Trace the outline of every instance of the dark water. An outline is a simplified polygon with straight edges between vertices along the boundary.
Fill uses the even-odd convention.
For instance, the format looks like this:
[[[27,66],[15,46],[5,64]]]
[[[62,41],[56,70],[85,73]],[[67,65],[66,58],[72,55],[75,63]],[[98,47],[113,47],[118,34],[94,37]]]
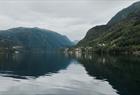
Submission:
[[[51,54],[45,53],[20,53],[16,54],[0,54],[0,95],[140,95],[140,58],[138,57],[126,56],[112,56],[106,55],[104,56],[86,54],[88,55],[78,55],[74,57],[67,56],[63,54],[55,53]]]

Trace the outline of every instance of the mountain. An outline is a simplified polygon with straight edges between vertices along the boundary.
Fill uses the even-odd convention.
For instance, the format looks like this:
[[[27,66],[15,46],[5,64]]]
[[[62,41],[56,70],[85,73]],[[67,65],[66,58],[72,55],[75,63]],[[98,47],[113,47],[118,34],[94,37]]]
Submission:
[[[87,33],[84,39],[80,41],[79,40],[78,46],[86,46],[92,44],[94,41],[95,40],[100,37],[102,37],[100,36],[107,32],[106,30],[107,30],[109,26],[105,25],[99,25],[101,26],[96,26],[90,29]]]
[[[140,2],[137,2],[133,4],[127,8],[124,9],[115,15],[108,23],[110,25],[118,23],[123,20],[128,18],[129,17],[138,15],[136,16],[140,16]]]
[[[75,40],[72,42],[76,45],[79,41],[80,40]]]
[[[85,47],[89,46],[94,48],[94,50],[96,50],[102,49],[109,51],[113,50],[120,51],[133,51],[137,50],[140,51],[140,2],[137,2],[119,12],[105,25],[96,26],[89,30],[86,35],[77,45],[77,47],[85,46]]]
[[[32,28],[16,27],[18,28],[14,28],[6,30],[1,30],[0,33],[0,48],[16,48],[33,49],[49,49],[47,50],[54,49],[58,49],[72,46],[74,44],[65,36],[64,36],[52,31],[38,28],[34,27],[36,28]]]

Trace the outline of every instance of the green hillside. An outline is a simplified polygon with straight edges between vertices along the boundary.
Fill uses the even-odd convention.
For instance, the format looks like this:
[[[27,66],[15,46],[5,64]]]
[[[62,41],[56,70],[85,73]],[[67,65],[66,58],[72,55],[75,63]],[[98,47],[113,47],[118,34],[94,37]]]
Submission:
[[[48,30],[44,29],[36,28],[31,28],[17,27],[19,28],[14,28],[6,30],[1,30],[0,33],[0,49],[8,49],[6,48],[11,49],[20,48],[28,50],[37,49],[43,50],[44,49],[48,50],[57,49],[68,47],[71,47],[73,44],[66,36],[58,34],[58,33]]]
[[[133,51],[131,52],[135,51],[139,51],[140,49],[140,2],[136,2],[138,3],[135,3],[129,7],[124,9],[118,13],[105,25],[98,26],[94,27],[88,31],[84,39],[81,40],[77,45],[77,47],[83,47],[81,46],[87,47],[87,46],[95,48],[93,49],[96,50],[101,50],[101,49],[105,51]]]

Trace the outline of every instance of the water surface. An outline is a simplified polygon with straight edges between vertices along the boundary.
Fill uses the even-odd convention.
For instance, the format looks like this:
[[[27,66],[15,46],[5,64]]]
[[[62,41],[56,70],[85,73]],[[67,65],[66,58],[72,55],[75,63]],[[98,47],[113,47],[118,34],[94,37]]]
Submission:
[[[139,57],[119,56],[111,56],[107,55],[103,56],[95,55],[90,55],[90,54],[71,57],[63,54],[57,53],[47,54],[49,53],[19,53],[17,54],[1,54],[0,57],[0,95],[140,95],[140,61]]]

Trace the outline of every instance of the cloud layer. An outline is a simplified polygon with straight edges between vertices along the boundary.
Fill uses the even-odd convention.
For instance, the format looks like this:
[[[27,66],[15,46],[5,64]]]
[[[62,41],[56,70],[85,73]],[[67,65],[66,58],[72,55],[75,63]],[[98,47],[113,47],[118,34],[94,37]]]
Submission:
[[[87,30],[96,25],[103,24],[107,23],[111,18],[113,16],[120,10],[139,0],[115,0],[117,1],[109,0],[1,0],[0,3],[0,29],[7,29],[9,28],[22,26],[25,27],[37,27],[49,29],[65,35],[69,37],[72,40],[79,40],[84,37],[87,31]]]

